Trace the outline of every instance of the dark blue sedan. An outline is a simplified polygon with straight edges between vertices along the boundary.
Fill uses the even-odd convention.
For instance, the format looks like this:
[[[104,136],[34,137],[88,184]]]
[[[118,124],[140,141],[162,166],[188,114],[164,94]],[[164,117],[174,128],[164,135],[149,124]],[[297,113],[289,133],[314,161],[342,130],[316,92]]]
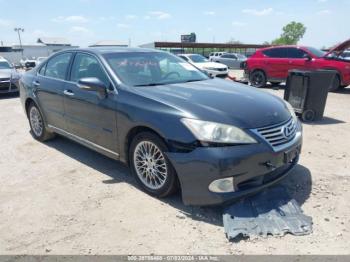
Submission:
[[[26,73],[20,81],[20,95],[34,138],[40,141],[45,141],[59,134],[67,137],[107,156],[128,164],[137,181],[146,192],[158,197],[165,197],[181,189],[182,197],[185,204],[200,205],[211,205],[220,204],[258,191],[282,179],[297,163],[302,143],[302,128],[290,105],[279,98],[254,88],[225,80],[210,77],[192,65],[175,56],[165,52],[144,49],[112,48],[90,48],[58,52],[34,69]]]

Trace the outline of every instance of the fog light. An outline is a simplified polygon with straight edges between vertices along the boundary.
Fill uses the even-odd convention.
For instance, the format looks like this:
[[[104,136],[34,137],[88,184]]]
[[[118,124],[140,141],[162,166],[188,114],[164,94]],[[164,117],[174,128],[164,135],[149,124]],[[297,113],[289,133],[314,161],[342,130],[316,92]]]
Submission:
[[[216,180],[212,182],[209,186],[209,190],[212,192],[217,193],[223,193],[234,192],[235,190],[234,191],[233,177],[228,177],[230,178],[225,178]]]

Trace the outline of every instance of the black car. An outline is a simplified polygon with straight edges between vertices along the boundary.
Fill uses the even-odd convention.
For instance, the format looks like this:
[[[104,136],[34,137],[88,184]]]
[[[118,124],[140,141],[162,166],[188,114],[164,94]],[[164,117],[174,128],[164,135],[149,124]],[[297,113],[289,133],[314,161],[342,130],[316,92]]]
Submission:
[[[55,54],[36,68],[24,75],[20,82],[21,100],[28,117],[33,136],[40,141],[51,139],[57,134],[63,135],[105,155],[128,164],[136,178],[144,190],[153,195],[160,197],[168,196],[180,188],[184,204],[209,205],[220,204],[242,196],[256,192],[280,180],[296,165],[301,148],[302,140],[301,126],[289,104],[274,96],[254,88],[222,79],[212,78],[179,58],[166,52],[144,49],[112,48],[92,48],[63,51]]]

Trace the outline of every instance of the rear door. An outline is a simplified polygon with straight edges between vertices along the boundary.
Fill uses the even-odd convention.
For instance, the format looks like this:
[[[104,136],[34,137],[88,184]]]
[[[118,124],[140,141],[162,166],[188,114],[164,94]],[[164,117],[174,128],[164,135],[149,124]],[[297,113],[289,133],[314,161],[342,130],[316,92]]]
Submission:
[[[67,131],[93,146],[97,145],[112,152],[116,156],[117,146],[117,138],[116,105],[117,94],[107,73],[104,69],[98,58],[88,53],[78,52],[75,56],[71,68],[69,79],[65,86],[65,96],[64,101],[67,124]],[[97,92],[88,91],[80,89],[77,84],[80,78],[95,77],[104,82],[107,87],[107,96],[102,99]]]
[[[287,52],[286,48],[280,47],[282,48],[278,48],[268,49],[263,51],[265,58],[263,61],[263,65],[266,73],[267,73],[268,79],[274,79],[279,80],[287,78],[289,65],[289,60],[287,56]]]
[[[64,88],[66,81],[68,69],[73,54],[70,52],[65,53],[59,54],[49,59],[40,69],[37,75],[33,80],[33,86],[36,91],[36,95],[38,98],[38,102],[41,109],[48,124],[61,129],[66,129],[66,124],[64,116],[64,107],[63,96]]]

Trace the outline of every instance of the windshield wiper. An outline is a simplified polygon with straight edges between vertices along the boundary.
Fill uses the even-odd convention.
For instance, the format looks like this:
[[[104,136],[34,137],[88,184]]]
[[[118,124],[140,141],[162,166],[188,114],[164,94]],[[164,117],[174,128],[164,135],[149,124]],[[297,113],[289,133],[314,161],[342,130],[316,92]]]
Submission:
[[[168,84],[166,83],[147,83],[149,84],[144,84],[134,85],[134,87],[150,86],[164,85]]]
[[[193,82],[204,81],[204,79],[191,79],[193,80],[189,80],[182,82],[184,83]]]

